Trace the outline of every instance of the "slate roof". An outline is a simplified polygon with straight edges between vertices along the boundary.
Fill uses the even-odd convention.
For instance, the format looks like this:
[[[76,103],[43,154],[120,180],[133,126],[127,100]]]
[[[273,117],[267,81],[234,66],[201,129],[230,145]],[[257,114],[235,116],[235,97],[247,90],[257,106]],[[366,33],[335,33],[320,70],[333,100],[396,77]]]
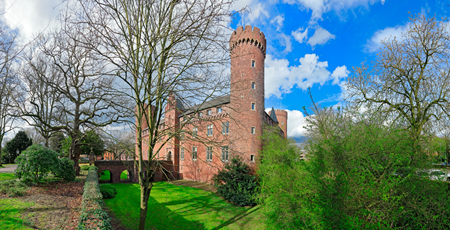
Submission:
[[[188,108],[185,111],[181,116],[187,115],[191,114],[196,111],[201,111],[210,108],[225,104],[229,104],[230,102],[230,95],[228,94],[229,95],[220,96],[213,99],[205,102],[199,105],[195,105]]]
[[[274,108],[273,106],[272,109],[270,112],[270,117],[274,122],[278,122]]]

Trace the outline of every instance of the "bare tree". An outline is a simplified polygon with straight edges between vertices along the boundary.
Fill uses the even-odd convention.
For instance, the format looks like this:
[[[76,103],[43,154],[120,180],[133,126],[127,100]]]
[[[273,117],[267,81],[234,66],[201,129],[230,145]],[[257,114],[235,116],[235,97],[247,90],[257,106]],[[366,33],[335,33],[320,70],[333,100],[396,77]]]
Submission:
[[[25,115],[35,119],[35,124],[47,132],[63,131],[72,139],[69,155],[74,162],[76,174],[79,174],[79,168],[78,161],[81,153],[80,148],[82,140],[86,137],[87,131],[98,127],[103,127],[119,120],[123,116],[115,109],[117,104],[121,104],[120,97],[112,89],[114,78],[103,74],[105,66],[103,61],[96,57],[96,53],[91,49],[82,45],[81,41],[91,44],[97,44],[93,36],[82,36],[81,34],[89,32],[81,25],[68,27],[66,15],[62,13],[61,20],[61,29],[50,33],[40,44],[38,48],[40,53],[45,56],[45,63],[39,62],[31,68],[40,74],[35,75],[37,85],[42,85],[44,90],[48,89],[59,98],[51,98],[53,111],[48,114],[37,109],[40,105],[39,99],[34,99],[35,109]],[[31,95],[39,98],[40,93],[36,93],[31,90]]]
[[[122,89],[136,106],[129,110],[136,118],[138,122],[134,123],[136,131],[136,148],[139,183],[141,188],[140,217],[139,229],[144,229],[148,207],[148,201],[153,184],[150,180],[154,171],[153,169],[157,163],[155,159],[163,146],[173,138],[179,135],[183,127],[191,122],[196,116],[186,116],[180,124],[172,123],[168,113],[177,110],[177,105],[171,104],[169,97],[176,92],[176,98],[180,101],[201,104],[226,88],[224,82],[229,82],[224,71],[228,63],[228,39],[229,32],[225,28],[230,17],[229,8],[233,0],[140,0],[136,1],[116,0],[79,0],[84,11],[76,17],[78,22],[89,24],[92,33],[97,35],[103,46],[92,48],[109,61],[121,80]],[[148,144],[148,162],[144,161],[142,130],[147,127],[149,135]],[[160,127],[164,118],[164,128]],[[165,106],[170,108],[166,114]],[[196,110],[191,114],[196,115]],[[158,139],[161,144],[157,145]]]
[[[412,17],[407,30],[400,38],[392,37],[383,41],[377,60],[371,66],[365,65],[355,69],[352,75],[348,80],[348,96],[354,99],[358,104],[368,106],[393,115],[393,119],[406,125],[410,131],[410,135],[415,141],[417,147],[427,122],[440,119],[444,116],[450,115],[449,105],[450,93],[450,65],[449,61],[450,55],[450,31],[447,23],[437,21],[434,17],[428,18],[422,15]]]
[[[20,87],[20,83],[14,70],[13,65],[21,50],[17,48],[16,40],[17,34],[2,25],[0,27],[0,143],[3,143],[3,139],[6,134],[14,128],[13,125],[17,114],[13,107],[14,103],[14,98],[19,97],[20,93],[19,89]],[[2,165],[1,160],[1,147],[0,150],[0,166]]]
[[[56,68],[49,56],[44,55],[39,47],[39,43],[36,43],[36,45],[31,47],[27,55],[24,55],[22,65],[19,72],[24,88],[27,93],[26,97],[19,104],[17,108],[21,111],[21,116],[29,125],[33,126],[43,139],[46,147],[49,147],[49,139],[53,136],[55,132],[51,127],[57,125],[58,118],[56,113],[57,109],[56,105],[61,100],[61,94],[51,84],[47,83],[51,81],[54,85],[58,85],[62,83],[62,78],[61,74]],[[62,116],[61,112],[58,116]],[[45,41],[46,38],[41,41]]]

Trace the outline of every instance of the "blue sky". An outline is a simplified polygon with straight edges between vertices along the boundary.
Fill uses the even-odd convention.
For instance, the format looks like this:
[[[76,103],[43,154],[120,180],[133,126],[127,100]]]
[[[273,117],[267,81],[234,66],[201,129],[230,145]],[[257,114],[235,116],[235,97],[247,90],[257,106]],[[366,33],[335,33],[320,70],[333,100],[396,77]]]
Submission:
[[[347,76],[351,74],[352,67],[360,66],[363,61],[369,62],[375,60],[381,39],[391,36],[400,37],[402,32],[406,30],[410,16],[419,13],[430,16],[435,15],[439,19],[448,15],[450,8],[448,1],[402,0],[271,0],[267,1],[257,0],[244,0],[236,3],[235,10],[248,4],[250,10],[248,14],[241,15],[231,23],[231,27],[235,28],[242,25],[251,25],[259,27],[266,35],[267,43],[267,52],[265,74],[266,108],[274,107],[289,110],[288,135],[292,137],[298,137],[304,135],[304,116],[301,108],[310,106],[311,102],[306,90],[310,85],[315,101],[324,106],[337,106],[342,98],[343,88]]]
[[[274,0],[238,0],[232,8],[236,10],[248,6],[249,12],[236,18],[230,25],[233,30],[242,25],[250,25],[259,27],[266,35],[267,45],[265,89],[266,93],[266,108],[274,107],[288,110],[288,135],[292,137],[299,137],[304,135],[305,118],[301,110],[303,106],[307,107],[311,104],[306,89],[311,86],[313,95],[316,102],[320,102],[322,106],[338,105],[342,97],[343,87],[346,79],[351,73],[352,67],[361,65],[363,61],[371,61],[375,59],[380,40],[391,35],[400,36],[402,31],[405,31],[411,15],[419,13],[430,15],[435,15],[439,18],[447,16],[450,11],[449,1],[433,0]],[[61,5],[62,0],[0,0],[0,9],[6,14],[0,14],[0,20],[12,28],[19,31],[22,42],[28,41],[39,32],[52,27]]]

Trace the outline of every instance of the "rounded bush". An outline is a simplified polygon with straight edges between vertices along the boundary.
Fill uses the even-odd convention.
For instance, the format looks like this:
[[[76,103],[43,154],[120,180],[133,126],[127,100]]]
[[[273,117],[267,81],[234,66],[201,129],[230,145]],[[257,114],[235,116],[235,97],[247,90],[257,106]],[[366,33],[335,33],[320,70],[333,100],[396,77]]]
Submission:
[[[88,165],[83,165],[79,167],[81,168],[80,169],[84,171],[90,170],[89,169],[90,166]]]
[[[109,184],[102,184],[99,186],[100,190],[100,191],[104,199],[114,198],[117,193],[117,191],[115,187],[113,185]]]
[[[217,188],[218,194],[227,200],[232,202],[240,206],[251,206],[256,205],[255,197],[259,190],[259,184],[257,180],[256,176],[250,174],[250,167],[243,162],[241,158],[236,157],[232,159],[230,163],[225,163],[225,169],[219,171],[218,174],[214,175],[213,179],[215,187]]]
[[[16,163],[18,164],[15,174],[16,177],[25,181],[30,180],[36,183],[38,182],[50,173],[54,168],[59,166],[59,161],[57,157],[57,153],[50,149],[44,147],[38,144],[34,144],[21,153],[16,159]]]
[[[64,180],[69,182],[74,181],[76,177],[74,167],[74,162],[69,159],[65,157],[59,159],[59,164],[52,171],[55,176],[64,179]]]

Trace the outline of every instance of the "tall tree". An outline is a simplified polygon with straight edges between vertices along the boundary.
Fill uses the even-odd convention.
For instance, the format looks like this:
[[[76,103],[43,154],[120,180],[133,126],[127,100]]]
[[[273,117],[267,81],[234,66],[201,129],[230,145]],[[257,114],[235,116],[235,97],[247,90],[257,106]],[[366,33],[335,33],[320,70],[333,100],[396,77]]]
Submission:
[[[90,30],[102,41],[102,46],[92,48],[108,60],[115,67],[115,71],[122,82],[123,90],[136,106],[130,108],[129,113],[135,115],[137,122],[132,121],[135,126],[137,143],[136,148],[139,183],[141,189],[139,229],[144,229],[148,206],[148,201],[153,184],[150,180],[153,172],[152,167],[158,163],[155,159],[161,149],[156,147],[156,142],[164,136],[163,144],[169,142],[192,118],[188,117],[179,124],[171,123],[169,115],[165,113],[165,105],[169,106],[171,112],[177,109],[176,105],[168,103],[170,96],[176,97],[172,92],[177,92],[177,99],[201,104],[217,92],[223,89],[223,82],[230,82],[224,75],[228,62],[228,52],[229,32],[225,29],[230,17],[230,7],[234,0],[139,0],[135,1],[117,0],[79,0],[82,6],[83,11],[77,19],[90,26]],[[143,127],[148,127],[149,136],[148,143],[148,162],[144,161],[143,155],[142,136]],[[164,130],[159,128],[163,118],[166,118]]]
[[[14,102],[14,98],[18,97],[20,93],[19,88],[20,82],[17,77],[16,73],[13,68],[13,64],[18,57],[20,51],[17,47],[16,40],[17,34],[2,24],[0,24],[0,143],[3,143],[4,135],[14,128],[13,125],[17,115],[13,108]],[[2,155],[2,148],[0,148],[0,155]],[[2,161],[0,156],[0,165],[2,165]]]
[[[432,120],[437,120],[450,115],[449,101],[450,97],[450,32],[448,23],[444,21],[439,21],[434,17],[429,18],[423,15],[418,15],[412,18],[407,30],[400,38],[392,37],[382,41],[382,47],[375,62],[371,66],[365,65],[355,69],[347,84],[349,96],[361,105],[376,107],[379,111],[386,112],[393,115],[393,119],[400,121],[407,126],[415,142],[417,152],[420,137],[427,123]]]
[[[81,152],[81,147],[85,138],[87,133],[82,131],[107,126],[117,121],[124,115],[116,109],[118,104],[124,104],[120,96],[117,92],[112,90],[115,79],[110,76],[105,75],[105,63],[99,59],[93,49],[84,45],[85,42],[94,46],[98,43],[95,36],[89,35],[89,31],[81,24],[75,25],[68,25],[65,20],[67,15],[64,11],[61,16],[61,29],[50,33],[40,44],[37,51],[46,57],[44,65],[52,65],[50,74],[45,73],[34,76],[39,78],[37,82],[46,86],[44,88],[48,87],[58,95],[58,100],[52,100],[55,109],[49,120],[47,115],[33,112],[27,113],[27,116],[33,117],[36,125],[43,126],[43,130],[51,132],[64,131],[71,139],[71,144],[69,154],[69,158],[74,161],[75,172],[78,174],[80,170],[78,162]]]
[[[62,143],[65,138],[64,134],[61,132],[56,132],[50,139],[49,147],[54,151],[59,153],[61,152],[62,144]]]
[[[15,160],[20,154],[23,151],[33,144],[32,139],[28,137],[25,131],[19,131],[14,138],[10,141],[6,143],[5,150],[6,150],[8,155],[9,163],[15,162]]]

